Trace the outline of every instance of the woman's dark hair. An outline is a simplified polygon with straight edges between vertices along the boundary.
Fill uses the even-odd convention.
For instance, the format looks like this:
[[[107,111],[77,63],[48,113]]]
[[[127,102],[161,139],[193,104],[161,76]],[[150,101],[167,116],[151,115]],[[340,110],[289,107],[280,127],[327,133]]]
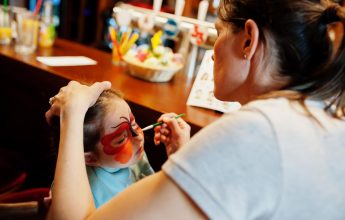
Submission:
[[[332,41],[329,36],[328,30],[329,24],[336,22],[341,22],[344,26],[345,18],[345,10],[337,4],[333,3],[327,6],[321,4],[320,1],[310,0],[223,0],[219,12],[219,18],[224,21],[230,23],[234,33],[244,28],[244,24],[247,19],[252,19],[257,23],[260,33],[260,41],[264,44],[268,43],[268,38],[273,39],[277,52],[278,71],[281,76],[289,78],[289,84],[284,89],[294,90],[300,93],[304,98],[308,96],[312,98],[326,100],[331,103],[327,106],[328,111],[331,106],[335,106],[334,114],[341,112],[341,115],[345,115],[345,42],[343,37],[338,48],[334,47]]]
[[[110,102],[111,103],[117,100],[123,100],[122,96],[119,92],[112,90],[104,90],[94,105],[90,107],[86,113],[84,121],[83,138],[84,148],[84,152],[94,152],[96,148],[96,144],[99,142],[101,134],[103,130],[103,119]],[[53,149],[54,153],[56,155],[59,144],[60,128],[60,124],[59,117],[54,117],[51,121],[51,142]]]

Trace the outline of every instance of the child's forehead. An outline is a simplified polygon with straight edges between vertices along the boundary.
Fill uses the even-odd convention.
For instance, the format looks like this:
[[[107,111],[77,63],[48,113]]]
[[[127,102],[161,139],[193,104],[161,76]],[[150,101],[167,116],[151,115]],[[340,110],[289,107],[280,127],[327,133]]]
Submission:
[[[104,117],[104,121],[105,125],[106,128],[113,127],[125,121],[129,121],[134,119],[133,118],[131,110],[128,104],[124,101],[120,102],[115,102],[108,105],[107,111]]]
[[[124,112],[122,111],[129,113],[127,112],[131,112],[131,110],[129,106],[126,101],[125,101],[121,99],[117,99],[115,100],[109,101],[106,107],[107,107],[107,113],[109,113]]]

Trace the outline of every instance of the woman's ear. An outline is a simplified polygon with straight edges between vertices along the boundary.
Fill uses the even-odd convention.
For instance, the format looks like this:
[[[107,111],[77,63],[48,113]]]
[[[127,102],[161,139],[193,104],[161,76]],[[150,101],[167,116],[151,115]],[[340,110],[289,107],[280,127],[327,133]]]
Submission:
[[[253,56],[257,48],[258,43],[259,39],[259,30],[257,24],[252,19],[248,19],[245,23],[244,32],[244,41],[242,46],[243,54],[244,59],[250,60]]]
[[[86,152],[84,153],[85,161],[86,165],[91,166],[99,166],[100,164],[98,158],[96,154],[92,152]]]

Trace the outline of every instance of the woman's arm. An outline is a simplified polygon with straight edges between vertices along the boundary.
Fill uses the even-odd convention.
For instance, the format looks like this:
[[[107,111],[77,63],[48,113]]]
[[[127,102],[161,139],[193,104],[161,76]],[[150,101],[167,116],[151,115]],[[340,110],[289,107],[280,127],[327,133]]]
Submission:
[[[137,182],[119,194],[103,206],[96,210],[96,212],[90,216],[90,219],[147,219],[151,220],[156,219],[206,219],[203,213],[185,193],[165,174],[161,171]]]
[[[82,85],[72,80],[66,87],[61,88],[58,94],[54,96],[52,105],[46,114],[48,122],[53,115],[60,115],[60,140],[58,156],[54,180],[54,186],[52,192],[52,203],[49,211],[50,217],[58,219],[81,219],[88,215],[95,210],[94,204],[86,172],[83,149],[83,122],[87,109],[95,103],[98,97],[103,90],[110,88],[111,84],[108,82],[96,83],[91,86]]]
[[[83,150],[83,123],[85,114],[88,108],[93,105],[102,91],[111,87],[109,82],[96,83],[89,87],[80,84],[76,82],[70,82],[67,86],[61,89],[59,93],[55,97],[50,110],[46,114],[48,120],[53,115],[60,115],[61,130],[59,150],[55,174],[54,185],[52,193],[52,202],[49,216],[53,219],[85,219],[89,217],[95,219],[133,219],[184,218],[200,218],[204,215],[173,181],[161,172],[155,175],[146,178],[133,185],[99,209],[95,209],[86,171]]]
[[[59,219],[80,219],[81,216],[90,214],[95,209],[86,173],[85,163],[83,153],[83,122],[84,118],[80,113],[79,115],[75,114],[70,117],[67,114],[61,117],[61,130],[59,150],[56,169],[55,171],[54,186],[52,192],[52,204],[50,212],[50,215]]]

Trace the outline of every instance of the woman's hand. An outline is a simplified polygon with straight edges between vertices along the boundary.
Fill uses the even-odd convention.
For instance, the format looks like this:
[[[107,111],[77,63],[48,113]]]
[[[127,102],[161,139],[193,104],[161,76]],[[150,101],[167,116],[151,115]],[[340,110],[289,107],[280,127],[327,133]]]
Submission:
[[[190,131],[191,129],[189,125],[181,118],[173,118],[177,116],[178,115],[174,113],[166,113],[168,114],[164,114],[157,120],[164,122],[163,124],[154,128],[155,133],[154,134],[154,141],[156,145],[157,145],[161,143],[165,144],[166,148],[167,154],[170,155],[175,152],[180,148],[187,142],[189,141],[190,137]]]
[[[58,94],[53,97],[49,100],[51,107],[45,114],[47,122],[50,123],[51,118],[54,116],[59,116],[63,114],[68,114],[66,115],[75,114],[85,114],[88,108],[94,104],[98,98],[101,93],[105,90],[111,88],[111,83],[107,81],[101,82],[97,82],[91,85],[92,86],[83,85],[78,82],[74,81],[70,81],[67,86],[61,88]]]

